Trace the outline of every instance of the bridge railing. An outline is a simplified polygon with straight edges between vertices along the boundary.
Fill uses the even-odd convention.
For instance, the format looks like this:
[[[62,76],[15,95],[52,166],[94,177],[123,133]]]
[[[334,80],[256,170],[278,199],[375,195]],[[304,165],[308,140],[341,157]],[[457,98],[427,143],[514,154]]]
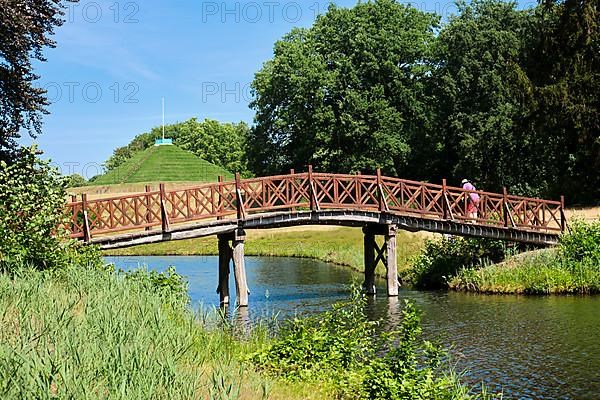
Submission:
[[[377,175],[359,175],[315,173],[310,167],[308,172],[247,179],[242,179],[237,175],[235,181],[210,183],[180,189],[166,190],[162,183],[156,191],[147,187],[147,192],[90,200],[85,195],[67,205],[70,218],[66,227],[72,237],[89,241],[92,236],[160,227],[164,231],[168,231],[172,225],[205,220],[242,219],[252,214],[288,210],[303,210],[344,209],[387,212],[430,219],[450,220],[517,229],[557,233],[565,230],[564,199],[556,201],[529,198],[481,191],[470,191],[457,187],[447,186],[445,181],[440,185],[382,176],[378,171]],[[467,212],[471,192],[480,196],[477,218],[474,222]]]

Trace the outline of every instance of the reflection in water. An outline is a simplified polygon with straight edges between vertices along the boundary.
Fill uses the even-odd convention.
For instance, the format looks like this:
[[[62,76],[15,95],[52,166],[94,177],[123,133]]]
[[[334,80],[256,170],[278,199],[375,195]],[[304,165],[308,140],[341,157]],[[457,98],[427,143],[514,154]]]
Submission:
[[[451,346],[452,359],[458,371],[467,370],[463,380],[472,386],[484,382],[491,391],[503,391],[506,398],[545,399],[564,398],[591,399],[600,398],[600,308],[600,297],[552,297],[490,296],[454,293],[401,290],[399,299],[387,299],[384,282],[378,282],[380,294],[369,301],[367,312],[371,318],[383,318],[383,329],[392,329],[399,323],[404,299],[412,300],[423,313],[423,325],[426,336],[431,339],[439,338],[444,346]],[[257,258],[247,257],[248,282],[252,292],[248,309],[231,310],[234,320],[247,327],[252,320],[320,311],[328,308],[335,302],[348,298],[350,282],[360,280],[361,276],[346,269],[315,261],[284,258]],[[188,277],[191,297],[195,307],[199,305],[218,307],[219,296],[215,294],[218,261],[216,257],[112,257],[107,259],[122,268],[132,268],[144,263],[162,271],[173,264],[178,272]],[[233,276],[230,283],[231,292],[235,294]]]

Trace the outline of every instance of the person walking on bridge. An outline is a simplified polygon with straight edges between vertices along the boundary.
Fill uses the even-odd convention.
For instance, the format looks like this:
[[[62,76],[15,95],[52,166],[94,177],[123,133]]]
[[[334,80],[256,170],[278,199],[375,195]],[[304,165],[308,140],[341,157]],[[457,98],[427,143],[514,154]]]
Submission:
[[[476,222],[478,215],[478,204],[480,200],[480,196],[476,193],[468,193],[467,202],[467,211],[466,209],[467,214],[466,216],[474,222]],[[468,179],[462,179],[462,188],[465,190],[475,191],[476,189],[474,185],[470,183]]]

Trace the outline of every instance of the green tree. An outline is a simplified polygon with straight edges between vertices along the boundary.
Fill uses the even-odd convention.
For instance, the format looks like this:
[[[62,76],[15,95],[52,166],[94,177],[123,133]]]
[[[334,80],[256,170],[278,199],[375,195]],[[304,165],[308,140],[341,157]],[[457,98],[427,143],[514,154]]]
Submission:
[[[40,269],[53,268],[61,264],[66,256],[66,245],[62,244],[60,235],[56,235],[58,227],[64,220],[65,189],[66,180],[60,177],[59,173],[45,162],[36,158],[36,148],[23,149],[10,165],[0,160],[0,271],[9,271],[18,266],[30,266]]]
[[[67,187],[69,188],[80,187],[85,186],[87,182],[85,178],[79,174],[73,174],[66,177]]]
[[[523,182],[538,181],[537,171],[530,164],[531,156],[539,145],[534,136],[519,123],[530,113],[534,101],[531,82],[521,65],[527,39],[528,28],[532,14],[531,10],[517,10],[516,3],[492,0],[458,3],[459,11],[440,32],[435,49],[435,61],[437,66],[434,71],[432,91],[436,100],[436,125],[424,146],[413,146],[427,151],[415,155],[417,160],[427,160],[427,152],[433,160],[423,171],[424,177],[433,176],[441,178],[445,175],[457,178],[464,176],[484,184],[487,189],[497,190],[504,186],[526,190],[518,186]]]
[[[18,148],[17,140],[20,136],[20,130],[25,129],[33,137],[41,133],[41,123],[42,115],[47,113],[46,108],[48,104],[45,90],[33,86],[39,76],[34,73],[33,60],[44,61],[43,50],[47,47],[54,47],[55,43],[51,38],[54,28],[63,24],[64,4],[68,1],[54,0],[1,0],[0,5],[0,159],[8,160],[13,157]]]
[[[600,0],[585,1],[579,0],[556,1],[546,0],[537,9],[536,33],[531,44],[531,56],[528,64],[529,74],[536,85],[537,106],[532,119],[539,136],[545,136],[543,151],[548,164],[550,193],[555,195],[564,193],[571,202],[598,202],[600,198],[600,106]]]
[[[435,15],[422,12],[393,0],[377,0],[359,4],[348,10],[331,5],[310,29],[295,29],[275,44],[273,59],[267,62],[256,75],[252,86],[256,97],[251,105],[256,111],[255,126],[251,133],[249,143],[249,160],[252,171],[260,174],[278,172],[293,168],[301,168],[310,162],[320,169],[334,172],[369,171],[381,166],[388,174],[399,174],[407,165],[411,150],[409,144],[410,138],[418,134],[431,118],[424,97],[425,82],[430,72],[426,60],[439,18]]]

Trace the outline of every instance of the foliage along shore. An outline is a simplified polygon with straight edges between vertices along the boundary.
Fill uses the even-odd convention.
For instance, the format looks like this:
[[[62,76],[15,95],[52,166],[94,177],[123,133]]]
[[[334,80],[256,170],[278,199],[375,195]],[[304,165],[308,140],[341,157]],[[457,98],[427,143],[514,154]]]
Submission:
[[[440,289],[447,288],[451,290],[495,294],[600,294],[600,220],[590,223],[575,219],[571,226],[571,232],[563,235],[557,247],[514,254],[519,249],[511,248],[499,241],[452,239],[428,243],[422,254],[417,258],[411,271],[413,281],[417,287],[429,289]]]

